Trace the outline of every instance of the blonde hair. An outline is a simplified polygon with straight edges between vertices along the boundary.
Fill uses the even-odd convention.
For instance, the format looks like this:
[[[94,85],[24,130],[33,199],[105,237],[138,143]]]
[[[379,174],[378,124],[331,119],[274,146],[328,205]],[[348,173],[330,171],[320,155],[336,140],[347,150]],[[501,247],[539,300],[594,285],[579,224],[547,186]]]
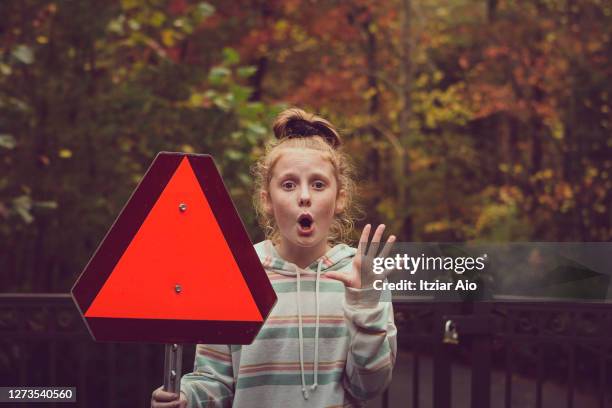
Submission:
[[[274,217],[265,211],[262,194],[269,196],[269,186],[274,168],[284,150],[290,148],[318,150],[333,166],[338,188],[337,194],[343,191],[345,200],[344,207],[340,213],[336,214],[331,226],[328,239],[331,243],[350,242],[350,234],[354,227],[354,217],[358,210],[354,198],[356,186],[353,180],[354,171],[348,156],[342,151],[340,137],[337,131],[330,122],[318,116],[293,107],[282,112],[277,117],[272,126],[276,140],[272,140],[266,146],[265,154],[257,161],[252,170],[255,180],[254,204],[260,224],[267,238],[277,243],[280,236]]]

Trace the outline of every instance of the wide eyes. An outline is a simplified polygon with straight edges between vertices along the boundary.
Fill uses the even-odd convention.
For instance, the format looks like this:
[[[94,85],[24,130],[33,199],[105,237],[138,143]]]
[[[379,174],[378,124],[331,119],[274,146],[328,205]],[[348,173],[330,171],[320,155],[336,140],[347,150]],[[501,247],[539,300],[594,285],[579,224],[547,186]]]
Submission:
[[[281,182],[281,187],[283,190],[290,191],[296,188],[298,186],[297,185],[294,181],[288,180]],[[316,190],[321,190],[325,189],[326,185],[326,183],[320,180],[319,180],[312,182],[312,187]]]
[[[325,183],[321,181],[316,181],[311,185],[317,190],[321,190],[325,188]]]
[[[294,189],[296,186],[295,182],[291,181],[285,181],[281,183],[282,190],[283,189],[288,191]]]

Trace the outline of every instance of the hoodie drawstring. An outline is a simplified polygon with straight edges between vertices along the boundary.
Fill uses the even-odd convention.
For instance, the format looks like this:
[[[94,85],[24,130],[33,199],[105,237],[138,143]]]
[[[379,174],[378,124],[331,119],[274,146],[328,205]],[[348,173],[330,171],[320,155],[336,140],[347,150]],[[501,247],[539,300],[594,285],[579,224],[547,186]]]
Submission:
[[[318,353],[319,349],[319,310],[320,306],[319,299],[319,283],[322,264],[322,260],[320,260],[318,264],[317,271],[315,289],[316,314],[315,333],[315,349],[314,353],[313,376],[313,383],[311,387],[312,392],[317,389],[318,383],[318,369],[319,357]]]
[[[318,369],[319,357],[318,353],[319,321],[320,317],[319,312],[319,287],[320,275],[323,261],[321,259],[318,264],[317,271],[315,289],[316,316],[315,329],[315,335],[314,339],[315,343],[313,369],[313,384],[307,388],[305,378],[303,344],[303,328],[301,308],[301,281],[300,268],[296,266],[297,280],[297,301],[298,323],[299,349],[302,389],[303,397],[306,401],[309,397],[308,388],[312,391],[316,390],[318,383]]]
[[[303,347],[303,330],[301,308],[300,281],[301,283],[300,272],[300,268],[296,266],[297,278],[297,300],[298,322],[299,350],[301,373],[301,377],[303,398],[307,400],[309,396],[306,388],[304,368]]]

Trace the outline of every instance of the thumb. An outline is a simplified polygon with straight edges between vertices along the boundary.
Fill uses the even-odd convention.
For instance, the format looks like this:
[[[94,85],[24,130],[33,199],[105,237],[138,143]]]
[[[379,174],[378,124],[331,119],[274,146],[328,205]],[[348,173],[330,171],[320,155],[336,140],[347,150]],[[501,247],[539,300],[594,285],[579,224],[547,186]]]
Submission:
[[[180,396],[179,401],[180,401],[179,408],[186,408],[188,403],[186,394],[184,392],[180,392]]]
[[[337,280],[343,282],[345,286],[351,286],[352,284],[350,277],[348,274],[337,271],[330,271],[325,273],[322,275],[326,278]]]

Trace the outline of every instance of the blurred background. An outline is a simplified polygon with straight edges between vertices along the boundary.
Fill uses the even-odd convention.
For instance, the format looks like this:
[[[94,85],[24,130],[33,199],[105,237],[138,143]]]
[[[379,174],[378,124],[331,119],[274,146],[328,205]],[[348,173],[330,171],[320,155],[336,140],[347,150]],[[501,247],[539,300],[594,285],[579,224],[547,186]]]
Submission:
[[[479,1],[263,1],[199,2],[182,0],[62,1],[1,1],[0,6],[0,224],[2,291],[67,292],[157,152],[163,150],[213,154],[254,242],[262,238],[251,205],[252,179],[248,170],[269,136],[272,117],[283,107],[296,105],[322,114],[340,128],[360,176],[361,199],[368,221],[389,223],[403,241],[526,240],[557,241],[608,241],[612,235],[612,112],[612,71],[611,58],[612,4],[599,0]]]
[[[402,241],[609,241],[612,236],[612,63],[612,4],[605,0],[398,0],[384,1],[247,0],[202,2],[187,0],[2,0],[0,8],[0,293],[67,293],[158,151],[177,151],[213,154],[253,242],[262,239],[251,202],[253,184],[249,168],[262,152],[274,115],[285,107],[296,106],[319,113],[337,125],[359,174],[360,200],[368,222],[386,222]],[[22,312],[36,309],[23,297],[4,299],[0,327],[16,333],[12,326],[48,332],[49,313],[42,302],[40,322],[27,327]],[[14,344],[0,354],[0,362],[9,374],[12,361],[22,361],[24,351]],[[25,302],[22,311],[10,307]]]

